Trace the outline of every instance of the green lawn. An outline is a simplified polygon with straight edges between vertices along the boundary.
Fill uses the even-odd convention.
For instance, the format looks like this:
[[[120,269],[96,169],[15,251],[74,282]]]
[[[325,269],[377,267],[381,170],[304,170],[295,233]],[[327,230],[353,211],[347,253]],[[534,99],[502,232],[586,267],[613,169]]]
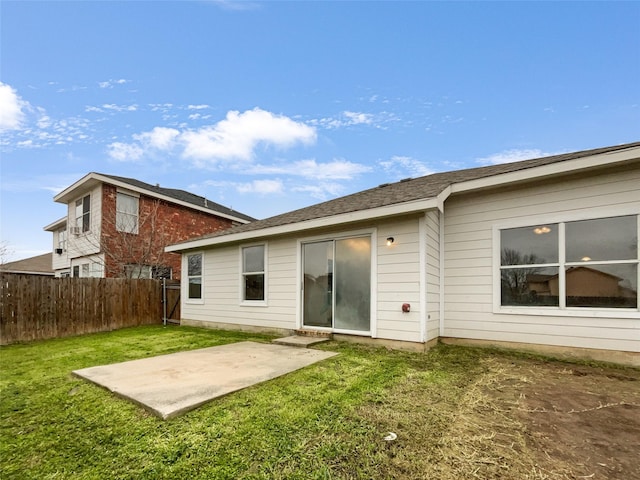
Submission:
[[[70,375],[75,369],[245,340],[270,341],[272,337],[187,327],[133,327],[114,332],[3,347],[0,351],[2,366],[0,416],[0,477],[4,479],[201,479],[459,478],[480,472],[479,478],[523,478],[534,469],[518,434],[522,427],[513,421],[490,419],[485,422],[512,432],[511,447],[506,454],[494,440],[482,438],[485,427],[477,416],[487,404],[483,391],[499,365],[508,364],[508,355],[492,351],[440,345],[423,355],[331,341],[319,347],[341,353],[335,357],[279,378],[224,397],[177,418],[164,421],[94,385]],[[466,440],[485,456],[503,459],[498,467],[471,457]],[[390,430],[399,434],[393,443],[382,439]]]

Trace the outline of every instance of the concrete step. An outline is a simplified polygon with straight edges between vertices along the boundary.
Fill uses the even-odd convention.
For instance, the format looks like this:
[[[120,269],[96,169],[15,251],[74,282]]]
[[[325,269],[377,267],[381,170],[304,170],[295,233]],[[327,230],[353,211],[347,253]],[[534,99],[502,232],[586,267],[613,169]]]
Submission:
[[[331,339],[323,335],[323,337],[309,336],[294,335],[294,336],[285,337],[273,340],[272,343],[288,346],[300,347],[304,348],[320,343],[325,342]]]
[[[300,329],[299,329],[294,331],[294,333],[298,336],[325,338],[331,339],[334,335],[330,332],[314,330]]]

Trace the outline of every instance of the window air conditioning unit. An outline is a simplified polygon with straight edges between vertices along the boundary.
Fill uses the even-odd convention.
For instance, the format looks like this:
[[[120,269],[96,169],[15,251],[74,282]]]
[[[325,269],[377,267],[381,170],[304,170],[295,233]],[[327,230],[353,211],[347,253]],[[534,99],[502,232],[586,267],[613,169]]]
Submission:
[[[81,232],[81,231],[80,227],[74,226],[75,227],[70,227],[70,230],[71,234],[75,235],[79,235]]]

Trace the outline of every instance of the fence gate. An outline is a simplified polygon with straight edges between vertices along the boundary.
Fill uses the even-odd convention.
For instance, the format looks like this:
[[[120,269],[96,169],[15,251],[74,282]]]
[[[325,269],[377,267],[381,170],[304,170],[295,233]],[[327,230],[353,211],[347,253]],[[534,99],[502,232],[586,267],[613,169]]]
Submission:
[[[162,299],[163,303],[163,324],[166,325],[167,323],[176,324],[180,324],[180,280],[171,280],[163,279],[163,295]]]

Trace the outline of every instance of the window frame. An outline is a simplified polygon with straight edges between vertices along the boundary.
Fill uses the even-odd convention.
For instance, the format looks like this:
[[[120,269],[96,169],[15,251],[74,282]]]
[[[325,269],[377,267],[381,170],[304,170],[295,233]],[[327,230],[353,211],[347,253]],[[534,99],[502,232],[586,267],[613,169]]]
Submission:
[[[58,246],[55,248],[61,249],[63,253],[67,252],[68,238],[68,231],[66,227],[58,231]]]
[[[257,306],[264,307],[268,306],[268,246],[267,242],[258,242],[254,243],[239,245],[239,304],[242,306]],[[263,271],[245,271],[244,264],[244,250],[247,248],[252,248],[255,247],[263,247]],[[246,299],[246,285],[245,276],[249,275],[263,275],[263,299],[254,300]]]
[[[194,252],[183,253],[183,266],[182,264],[183,273],[182,277],[186,280],[184,283],[183,294],[184,302],[188,304],[205,304],[205,292],[204,288],[205,284],[204,280],[205,276],[205,251],[194,251]],[[201,259],[201,267],[199,275],[189,275],[189,267],[188,262],[189,256],[200,255]],[[191,278],[200,278],[200,297],[198,298],[189,296],[189,286]]]
[[[91,194],[87,194],[80,197],[75,200],[74,205],[74,221],[73,225],[75,228],[79,228],[81,233],[86,233],[91,231]],[[80,205],[82,208],[82,213],[78,216],[78,208]],[[85,212],[85,199],[87,199],[86,205],[89,206]]]
[[[121,233],[136,234],[136,236],[139,232],[140,203],[140,197],[134,193],[117,189],[116,193],[115,224],[116,231]],[[136,211],[135,215],[131,213],[119,210],[118,205],[118,199],[122,196],[129,197],[135,200],[136,206]],[[132,230],[121,228],[121,222],[119,222],[119,216],[125,216],[128,218],[135,218]]]
[[[575,307],[566,305],[566,269],[578,265],[585,266],[592,265],[596,266],[605,265],[628,264],[636,265],[637,283],[640,287],[640,214],[637,208],[631,206],[616,208],[605,207],[588,212],[572,215],[552,214],[544,216],[533,216],[506,222],[496,223],[492,227],[493,253],[492,257],[493,271],[493,313],[500,314],[534,315],[549,316],[621,318],[640,318],[640,294],[637,295],[637,303],[636,308],[614,307],[610,308],[602,307]],[[543,266],[557,266],[560,279],[559,294],[559,306],[502,306],[501,301],[501,273],[503,269],[501,263],[501,230],[526,227],[533,227],[544,224],[558,224],[559,228],[558,246],[559,262],[552,262]],[[638,254],[637,259],[581,262],[566,262],[566,249],[565,224],[578,221],[589,220],[597,220],[615,217],[633,216],[637,217],[636,225],[638,242],[637,246]]]

